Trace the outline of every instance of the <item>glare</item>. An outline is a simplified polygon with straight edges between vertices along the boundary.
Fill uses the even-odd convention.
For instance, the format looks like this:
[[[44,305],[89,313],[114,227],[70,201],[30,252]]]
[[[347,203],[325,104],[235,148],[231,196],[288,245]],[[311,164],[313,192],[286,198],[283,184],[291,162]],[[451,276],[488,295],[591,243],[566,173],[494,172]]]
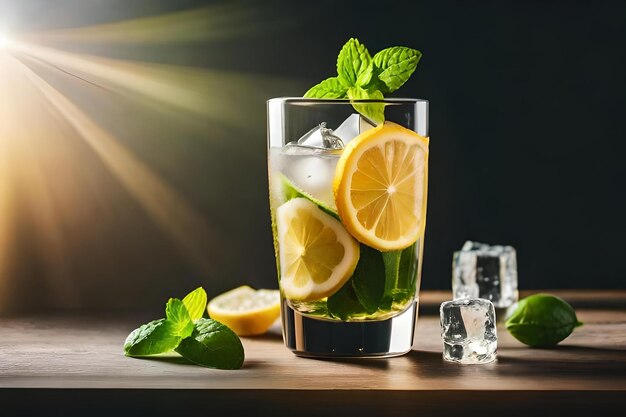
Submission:
[[[220,213],[220,193],[226,188],[220,180],[208,181],[224,167],[217,165],[200,174],[207,179],[202,192],[178,185],[195,171],[180,166],[189,156],[186,146],[216,152],[212,159],[218,162],[232,132],[259,135],[255,126],[264,125],[264,115],[256,107],[276,91],[294,91],[297,81],[257,74],[159,63],[141,59],[157,45],[178,44],[192,47],[197,42],[249,34],[257,27],[256,8],[251,9],[225,8],[187,11],[86,27],[40,32],[13,31],[10,35],[0,23],[0,313],[22,309],[19,296],[25,291],[16,275],[30,272],[23,267],[27,255],[36,254],[45,273],[37,278],[48,291],[47,305],[80,306],[88,289],[81,282],[79,272],[87,263],[74,250],[89,241],[84,253],[92,257],[97,243],[107,245],[94,261],[104,263],[119,252],[116,237],[138,216],[145,215],[201,276],[215,276],[219,270],[220,252],[229,237],[224,228],[211,219]],[[100,55],[107,45],[137,48],[138,57],[114,58]],[[94,277],[88,288],[98,288],[119,266],[112,265],[112,269]],[[236,155],[243,164],[253,155],[243,150]],[[129,204],[138,214],[129,213],[117,203]],[[229,203],[240,207],[247,197]],[[156,243],[145,250],[160,250]]]

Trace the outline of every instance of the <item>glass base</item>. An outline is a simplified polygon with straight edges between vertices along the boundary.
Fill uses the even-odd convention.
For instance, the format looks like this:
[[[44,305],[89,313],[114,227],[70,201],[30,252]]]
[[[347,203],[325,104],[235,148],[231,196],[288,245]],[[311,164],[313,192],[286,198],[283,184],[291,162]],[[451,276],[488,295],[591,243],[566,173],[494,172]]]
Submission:
[[[418,308],[417,301],[403,312],[396,316],[385,320],[377,321],[345,322],[327,320],[306,316],[294,310],[288,304],[283,298],[282,305],[282,318],[283,336],[286,346],[298,356],[318,358],[383,358],[403,355],[411,350],[413,343],[414,331]]]

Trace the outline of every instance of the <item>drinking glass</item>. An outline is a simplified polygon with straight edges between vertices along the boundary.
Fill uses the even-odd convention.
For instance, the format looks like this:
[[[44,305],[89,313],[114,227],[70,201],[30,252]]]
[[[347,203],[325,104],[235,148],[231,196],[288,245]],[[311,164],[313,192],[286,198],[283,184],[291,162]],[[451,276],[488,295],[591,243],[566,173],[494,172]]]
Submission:
[[[281,300],[281,316],[284,344],[298,356],[311,357],[388,357],[401,355],[411,350],[418,310],[426,209],[428,144],[428,101],[417,99],[352,100],[332,99],[275,98],[268,100],[268,163],[272,225]],[[380,246],[366,235],[378,233],[378,227],[365,217],[370,207],[359,207],[359,196],[373,192],[382,193],[370,205],[374,210],[384,199],[390,205],[397,200],[386,199],[394,193],[412,194],[416,206],[397,210],[404,216],[387,215],[375,220],[395,229],[418,225],[410,240],[397,245],[397,249]],[[355,178],[347,195],[342,187],[350,166],[354,166],[355,172],[364,171],[363,178],[386,183],[363,192]],[[372,156],[369,161],[363,156],[355,163],[358,153],[367,146]],[[370,117],[377,109],[384,115],[384,122]],[[353,232],[355,227],[364,229],[365,237]],[[389,207],[390,213],[396,213],[396,207]],[[378,181],[379,176],[389,181]]]

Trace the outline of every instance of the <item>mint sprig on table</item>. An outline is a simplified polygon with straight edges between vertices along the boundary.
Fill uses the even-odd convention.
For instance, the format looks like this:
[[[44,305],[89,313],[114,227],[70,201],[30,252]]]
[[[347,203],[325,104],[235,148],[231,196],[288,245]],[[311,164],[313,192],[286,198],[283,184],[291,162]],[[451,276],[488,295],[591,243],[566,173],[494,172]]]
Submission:
[[[124,342],[124,355],[132,357],[142,357],[175,351],[190,362],[203,366],[220,369],[240,369],[244,360],[244,349],[238,336],[229,328],[220,322],[202,317],[206,308],[207,296],[204,288],[200,287],[190,293],[182,300],[175,298],[170,298],[166,305],[166,318],[152,321],[139,327],[130,333]]]
[[[314,86],[305,93],[304,98],[319,98],[361,100],[368,99],[382,100],[385,94],[393,93],[406,82],[414,71],[422,55],[420,51],[411,48],[399,46],[383,49],[372,57],[366,47],[355,38],[351,38],[342,48],[337,58],[337,76],[329,78]],[[360,113],[378,123],[384,121],[384,105],[380,103],[353,103],[354,108]]]

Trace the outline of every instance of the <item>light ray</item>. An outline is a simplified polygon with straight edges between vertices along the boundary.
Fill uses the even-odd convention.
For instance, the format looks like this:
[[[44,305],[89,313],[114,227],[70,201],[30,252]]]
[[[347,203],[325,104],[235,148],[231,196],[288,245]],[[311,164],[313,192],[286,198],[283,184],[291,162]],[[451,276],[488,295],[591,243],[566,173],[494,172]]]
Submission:
[[[136,199],[160,228],[170,236],[179,246],[186,257],[204,274],[213,271],[210,255],[220,252],[211,237],[208,226],[201,216],[188,206],[180,195],[155,174],[144,164],[117,142],[115,138],[93,121],[68,99],[42,79],[29,68],[22,64],[27,76],[52,105],[57,110],[96,153],[110,170]]]
[[[277,18],[268,23],[268,14],[262,12],[267,11],[266,5],[239,1],[231,1],[227,3],[164,14],[76,28],[43,31],[28,35],[27,39],[36,42],[88,43],[92,44],[99,43],[133,45],[139,44],[143,45],[189,43],[203,41],[219,41],[253,34],[281,23]]]
[[[124,61],[90,55],[72,53],[14,40],[12,47],[15,53],[21,53],[57,67],[79,77],[91,81],[125,96],[137,98],[137,94],[145,99],[144,104],[159,103],[170,106],[183,112],[194,114],[217,125],[222,125],[249,133],[254,133],[252,123],[245,123],[245,119],[251,117],[247,113],[249,103],[262,103],[271,95],[270,91],[278,87],[284,91],[293,90],[294,80],[287,80],[274,77],[163,65],[151,63]]]
[[[21,70],[22,64],[7,54],[0,54],[0,89],[2,93],[0,101],[0,120],[8,121],[0,124],[0,275],[1,295],[5,298],[0,305],[0,309],[7,308],[16,303],[10,298],[17,285],[8,281],[16,249],[15,226],[18,221],[17,206],[21,217],[33,226],[33,232],[38,237],[34,241],[39,260],[45,265],[46,275],[41,285],[47,288],[52,299],[63,300],[70,308],[77,299],[75,288],[72,284],[68,268],[66,246],[62,231],[59,226],[59,217],[48,188],[48,183],[37,158],[33,158],[33,150],[42,144],[36,142],[40,138],[59,139],[60,128],[45,112],[36,90],[28,81]],[[32,122],[33,114],[37,114],[36,123]]]
[[[123,260],[93,278],[77,276],[120,255],[112,247],[128,225],[148,218],[174,243],[192,267],[208,279],[236,257],[231,245],[238,243],[237,232],[248,238],[254,221],[236,218],[229,208],[246,217],[245,208],[258,193],[258,184],[245,178],[246,167],[259,167],[256,148],[247,146],[251,139],[263,141],[265,120],[264,102],[277,93],[299,93],[297,80],[252,73],[159,64],[145,61],[114,59],[93,54],[107,51],[119,56],[111,46],[138,52],[136,57],[154,57],[154,47],[211,42],[249,36],[260,29],[294,22],[273,22],[264,4],[252,5],[238,1],[204,8],[93,26],[26,34],[12,27],[11,38],[0,39],[0,221],[0,314],[26,299],[33,305],[45,300],[46,307],[83,307],[102,298],[98,291],[108,284],[109,275],[126,266]],[[142,254],[170,250],[169,241],[152,244],[139,237],[136,241]],[[203,209],[206,219],[187,202],[185,195]],[[137,262],[137,253],[123,259]],[[157,172],[163,172],[172,183],[167,183]],[[232,157],[239,169],[228,166]],[[224,257],[226,249],[230,247],[231,259]],[[193,181],[200,175],[203,187]],[[128,205],[128,196],[138,203]],[[174,184],[187,190],[178,192]],[[155,233],[150,226],[145,233]],[[194,165],[180,166],[188,161]]]

